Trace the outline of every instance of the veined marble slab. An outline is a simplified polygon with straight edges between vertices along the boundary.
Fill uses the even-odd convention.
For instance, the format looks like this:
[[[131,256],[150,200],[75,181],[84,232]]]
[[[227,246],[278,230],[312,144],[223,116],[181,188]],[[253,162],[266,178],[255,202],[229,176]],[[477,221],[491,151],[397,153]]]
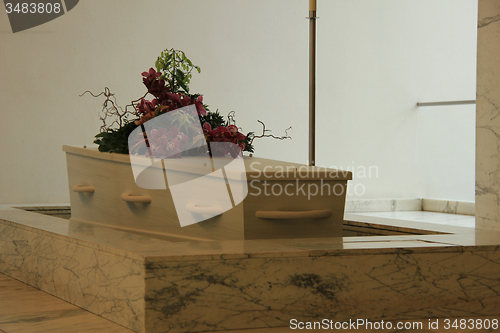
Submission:
[[[475,216],[475,202],[455,201],[446,200],[430,199],[422,199],[422,211],[440,212],[450,214],[457,214],[468,215]]]
[[[497,58],[500,51],[500,42],[498,37],[500,33],[500,3],[496,0],[479,0],[478,5],[477,65],[476,112],[476,180],[477,228],[500,230],[500,203],[499,199],[500,189],[500,180],[499,176],[500,168],[500,119],[499,115],[500,109],[500,63]]]
[[[345,212],[350,213],[374,212],[426,211],[439,212],[450,214],[475,215],[475,202],[470,202],[422,198],[424,199],[364,199],[348,200],[346,201]]]
[[[345,212],[376,212],[399,211],[418,211],[422,210],[422,199],[357,199],[353,200],[346,200]]]
[[[379,320],[488,315],[500,315],[500,271],[499,232],[440,225],[433,225],[432,230],[448,234],[332,238],[197,242],[169,242],[82,223],[74,223],[61,219],[21,210],[2,210],[0,214],[0,271],[138,332],[184,332],[288,326],[291,319],[303,321],[327,318],[338,321],[361,318]],[[410,221],[393,221],[394,226],[409,227]]]
[[[144,314],[144,264],[142,260],[137,260],[101,250],[95,246],[88,247],[79,242],[68,241],[45,233],[18,227],[11,223],[0,223],[0,271],[8,275],[105,318],[136,331],[140,332]]]
[[[377,221],[381,221],[390,228],[393,220],[397,220],[397,227],[392,226],[392,229],[396,228],[396,230],[402,228],[402,223],[410,224],[424,231],[427,223],[432,229],[435,224],[442,225],[448,225],[454,228],[456,227],[475,228],[475,217],[467,215],[453,214],[424,211],[406,211],[404,212],[377,212],[355,213],[345,213],[345,219],[348,220],[363,221],[377,224]],[[438,231],[434,229],[430,231]],[[423,233],[421,232],[413,232],[416,233]]]

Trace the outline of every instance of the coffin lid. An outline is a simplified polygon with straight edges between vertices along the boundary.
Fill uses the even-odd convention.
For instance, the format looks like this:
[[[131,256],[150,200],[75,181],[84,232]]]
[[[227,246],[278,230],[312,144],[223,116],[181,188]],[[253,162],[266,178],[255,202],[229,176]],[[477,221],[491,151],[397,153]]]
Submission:
[[[293,180],[298,179],[302,181],[311,180],[352,180],[352,172],[336,169],[314,166],[309,166],[301,164],[262,158],[245,156],[244,158],[247,180]],[[82,148],[63,145],[63,150],[67,153],[120,163],[131,164],[129,154],[123,154],[100,152],[94,148]],[[167,168],[185,172],[190,172],[202,174],[206,174],[209,167],[200,161],[206,161],[206,159],[199,158],[200,162],[198,166],[193,162],[198,157],[182,157],[173,161],[173,159],[168,161],[176,163],[167,163]],[[144,159],[138,158],[134,158],[134,163],[151,164],[151,159],[144,157]],[[241,177],[228,171],[227,178],[236,179]],[[184,159],[190,159],[190,163],[183,163]]]

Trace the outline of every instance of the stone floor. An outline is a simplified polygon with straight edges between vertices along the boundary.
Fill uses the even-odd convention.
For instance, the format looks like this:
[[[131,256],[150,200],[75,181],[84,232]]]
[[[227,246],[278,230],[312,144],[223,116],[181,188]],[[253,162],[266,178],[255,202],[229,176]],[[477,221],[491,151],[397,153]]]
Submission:
[[[0,332],[9,333],[37,333],[41,332],[60,333],[85,333],[90,332],[101,333],[132,333],[132,331],[109,321],[28,285],[5,275],[0,273]]]

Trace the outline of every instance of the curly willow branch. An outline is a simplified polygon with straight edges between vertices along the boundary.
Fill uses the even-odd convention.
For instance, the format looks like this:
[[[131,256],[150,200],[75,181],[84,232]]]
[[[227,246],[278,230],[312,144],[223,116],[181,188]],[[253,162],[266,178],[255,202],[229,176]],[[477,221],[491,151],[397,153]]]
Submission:
[[[87,92],[95,98],[96,98],[102,95],[106,98],[103,103],[103,108],[99,114],[99,118],[103,123],[100,128],[100,132],[104,132],[112,130],[115,126],[122,127],[125,123],[129,115],[138,116],[136,106],[141,99],[145,97],[147,93],[142,97],[138,99],[131,102],[131,104],[126,105],[125,110],[117,104],[115,95],[112,93],[108,87],[105,87],[103,92],[96,95],[88,90],[78,96],[83,97]],[[134,111],[129,111],[128,108],[133,107]]]
[[[256,138],[260,138],[269,137],[280,140],[289,139],[293,139],[288,135],[288,131],[292,129],[292,127],[291,126],[286,129],[285,131],[285,135],[283,136],[277,136],[270,134],[266,134],[267,132],[271,132],[271,130],[267,130],[264,122],[257,120],[263,126],[262,135],[256,136],[258,135],[254,135],[250,141],[250,144],[252,144],[254,139]]]
[[[227,116],[228,120],[228,122],[227,120],[228,125],[236,125],[235,115],[235,111],[230,111]]]

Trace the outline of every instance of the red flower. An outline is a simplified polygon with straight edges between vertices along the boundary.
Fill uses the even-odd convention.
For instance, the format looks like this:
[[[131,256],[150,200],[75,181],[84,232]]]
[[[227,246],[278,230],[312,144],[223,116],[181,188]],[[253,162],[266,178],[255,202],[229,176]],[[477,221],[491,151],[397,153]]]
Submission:
[[[200,95],[196,100],[195,104],[198,114],[201,115],[205,116],[206,114],[206,110],[204,109],[203,102],[203,96]]]
[[[142,99],[138,105],[139,112],[141,115],[139,120],[135,121],[136,126],[137,125],[141,125],[145,122],[155,117],[154,113],[157,105],[157,101],[153,100],[152,102]]]
[[[144,86],[145,85],[147,88],[149,93],[153,95],[158,98],[162,97],[163,94],[166,89],[168,92],[168,87],[165,86],[165,81],[162,79],[158,79],[160,78],[162,74],[160,72],[156,72],[153,68],[150,68],[148,72],[142,72]]]
[[[211,125],[209,124],[211,123],[205,122],[203,125],[203,129],[204,133],[209,133],[212,129]]]
[[[156,72],[153,68],[150,68],[148,72],[143,72],[140,74],[146,78],[157,78],[161,76],[161,74],[160,72]]]
[[[237,142],[245,139],[246,137],[246,136],[238,131],[238,127],[234,125],[229,125],[227,128],[230,134],[231,139],[232,142],[237,143]]]
[[[213,129],[210,133],[213,139],[213,141],[218,142],[227,142],[230,135],[230,133],[227,128],[223,126],[218,126],[214,131]]]
[[[181,95],[180,104],[183,106],[187,106],[193,104],[190,97],[185,95]]]
[[[149,101],[144,99],[141,99],[140,103],[138,105],[138,112],[141,114],[147,114],[155,110],[158,104],[157,100],[155,98],[153,101]]]
[[[184,134],[179,132],[177,127],[173,126],[168,130],[165,128],[156,129],[152,129],[148,135],[149,149],[148,153],[146,153],[146,157],[150,156],[150,152],[154,157],[161,158],[171,158],[180,157],[181,150],[187,141],[187,136]],[[183,140],[182,145],[179,139]]]
[[[176,94],[172,93],[167,93],[168,99],[169,99],[171,103],[173,103],[177,105],[180,105],[181,103],[180,98],[181,100],[181,97],[179,93]]]

